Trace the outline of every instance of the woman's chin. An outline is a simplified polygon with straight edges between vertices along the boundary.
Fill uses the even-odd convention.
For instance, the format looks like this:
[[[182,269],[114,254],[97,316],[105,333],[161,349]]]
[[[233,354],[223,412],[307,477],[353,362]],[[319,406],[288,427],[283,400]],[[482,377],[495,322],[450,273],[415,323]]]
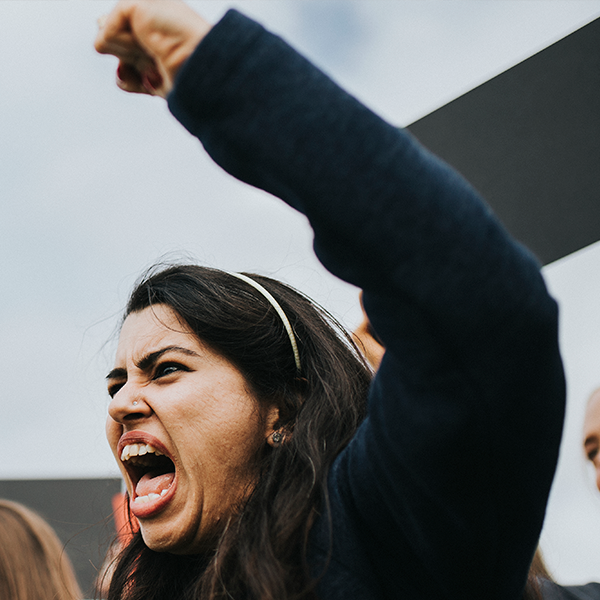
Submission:
[[[141,528],[142,537],[146,546],[151,550],[158,552],[169,552],[174,545],[172,540],[165,539],[147,532],[145,532],[143,526]]]
[[[157,531],[157,527],[149,526],[145,527],[141,524],[141,532],[145,545],[150,549],[156,552],[167,552],[180,555],[198,554],[203,551],[204,544],[197,541],[193,535],[189,534],[176,535],[173,531],[166,532],[162,531]]]

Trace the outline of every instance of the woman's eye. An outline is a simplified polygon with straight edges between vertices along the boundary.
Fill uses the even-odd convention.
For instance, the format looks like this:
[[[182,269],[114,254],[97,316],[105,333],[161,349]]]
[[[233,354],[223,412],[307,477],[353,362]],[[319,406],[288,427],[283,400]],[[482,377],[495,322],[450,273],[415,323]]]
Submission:
[[[157,367],[154,376],[154,380],[171,374],[180,371],[185,371],[189,370],[182,365],[176,363],[165,363]]]
[[[108,389],[108,394],[110,398],[114,398],[114,397],[118,391],[122,388],[124,384],[122,383],[117,383],[119,384],[114,384],[109,386]]]

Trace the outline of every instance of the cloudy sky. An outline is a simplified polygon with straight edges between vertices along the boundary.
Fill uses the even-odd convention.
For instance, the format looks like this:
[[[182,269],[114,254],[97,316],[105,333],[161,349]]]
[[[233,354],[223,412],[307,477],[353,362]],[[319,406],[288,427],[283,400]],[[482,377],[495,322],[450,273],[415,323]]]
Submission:
[[[111,366],[117,320],[132,284],[144,268],[165,257],[191,259],[224,269],[256,271],[284,279],[314,297],[351,328],[358,320],[357,291],[328,275],[312,256],[310,231],[300,216],[267,195],[234,182],[204,156],[200,147],[172,118],[160,99],[130,96],[114,87],[115,61],[92,51],[97,16],[109,11],[113,2],[4,0],[0,4],[0,191],[3,211],[0,226],[1,359],[5,374],[0,393],[0,478],[102,477],[118,475],[102,433],[107,404],[103,378]],[[233,5],[282,35],[368,105],[397,125],[409,124],[600,15],[600,1],[548,0],[299,0],[190,2],[213,22]],[[564,583],[600,579],[600,500],[579,450],[582,410],[589,392],[600,383],[600,312],[598,308],[600,247],[591,247],[545,268],[546,279],[561,305],[563,350],[568,373],[569,409],[563,452],[542,541],[549,564]]]

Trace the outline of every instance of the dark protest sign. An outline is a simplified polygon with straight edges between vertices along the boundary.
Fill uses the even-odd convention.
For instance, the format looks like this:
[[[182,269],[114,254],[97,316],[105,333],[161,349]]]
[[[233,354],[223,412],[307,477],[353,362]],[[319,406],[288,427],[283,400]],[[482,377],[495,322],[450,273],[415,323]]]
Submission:
[[[409,130],[429,148],[457,169],[479,190],[511,233],[530,248],[545,265],[600,239],[600,18],[566,37],[409,126]]]

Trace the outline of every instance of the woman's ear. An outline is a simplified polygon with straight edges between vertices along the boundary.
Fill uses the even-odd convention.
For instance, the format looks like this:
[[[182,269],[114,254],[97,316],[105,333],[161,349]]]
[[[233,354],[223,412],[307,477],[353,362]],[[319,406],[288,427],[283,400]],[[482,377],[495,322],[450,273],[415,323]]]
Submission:
[[[269,445],[274,447],[279,445],[283,440],[284,434],[283,429],[279,427],[280,415],[279,408],[273,404],[269,409],[266,418],[266,426],[265,430],[266,434],[266,440]]]

